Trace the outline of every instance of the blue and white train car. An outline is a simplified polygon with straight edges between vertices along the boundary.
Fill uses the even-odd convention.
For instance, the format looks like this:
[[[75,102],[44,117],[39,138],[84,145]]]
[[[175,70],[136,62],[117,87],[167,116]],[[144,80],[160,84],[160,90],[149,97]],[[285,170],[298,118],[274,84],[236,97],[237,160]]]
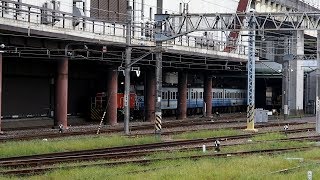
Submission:
[[[246,90],[242,89],[232,89],[216,88],[212,88],[212,105],[214,109],[217,109],[233,107],[240,108],[246,106]],[[178,91],[177,87],[163,87],[162,94],[162,104],[161,102],[162,109],[167,115],[169,111],[170,112],[174,112],[171,110],[176,110],[177,108]],[[187,108],[190,110],[199,110],[201,111],[204,105],[204,95],[203,88],[194,88],[192,87],[187,89]],[[136,86],[137,99],[136,101],[138,110],[143,110],[145,106],[144,101],[144,90],[143,86]]]

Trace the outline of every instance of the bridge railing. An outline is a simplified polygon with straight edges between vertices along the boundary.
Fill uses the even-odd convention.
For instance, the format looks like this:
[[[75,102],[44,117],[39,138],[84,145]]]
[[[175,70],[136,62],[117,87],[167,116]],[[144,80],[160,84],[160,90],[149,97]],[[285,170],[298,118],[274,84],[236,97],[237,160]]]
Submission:
[[[85,32],[93,33],[93,39],[104,35],[124,38],[126,34],[126,24],[125,22],[105,20],[79,15],[77,15],[67,12],[60,11],[46,7],[42,7],[10,0],[0,0],[0,17],[3,18],[15,20],[18,22],[26,22],[30,24],[29,28],[36,27],[44,27],[41,29],[50,28],[62,30],[62,32],[70,31],[76,31],[80,33]],[[183,36],[185,37],[176,38],[163,44],[211,50],[214,51],[223,51],[228,46],[230,46],[230,42],[202,37],[192,36]],[[143,44],[147,43],[154,42],[154,33],[153,24],[149,23],[148,25],[140,25],[132,24],[132,38]],[[232,46],[236,47],[229,53],[238,54],[246,54],[247,50],[247,46],[241,44],[241,42],[237,42]]]

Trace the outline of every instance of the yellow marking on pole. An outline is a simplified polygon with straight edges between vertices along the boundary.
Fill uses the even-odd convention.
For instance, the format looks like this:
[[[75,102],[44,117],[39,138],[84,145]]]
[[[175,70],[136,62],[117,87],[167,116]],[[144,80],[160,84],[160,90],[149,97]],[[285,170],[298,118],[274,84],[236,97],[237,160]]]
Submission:
[[[247,129],[245,130],[252,131],[257,131],[254,127],[254,117],[255,109],[254,111],[255,106],[253,105],[248,105],[247,108]]]

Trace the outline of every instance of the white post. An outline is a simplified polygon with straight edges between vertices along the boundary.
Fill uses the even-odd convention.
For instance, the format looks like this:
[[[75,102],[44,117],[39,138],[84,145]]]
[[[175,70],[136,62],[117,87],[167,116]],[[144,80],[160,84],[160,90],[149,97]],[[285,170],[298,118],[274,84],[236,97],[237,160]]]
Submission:
[[[206,151],[206,145],[203,145],[202,148],[204,154]]]

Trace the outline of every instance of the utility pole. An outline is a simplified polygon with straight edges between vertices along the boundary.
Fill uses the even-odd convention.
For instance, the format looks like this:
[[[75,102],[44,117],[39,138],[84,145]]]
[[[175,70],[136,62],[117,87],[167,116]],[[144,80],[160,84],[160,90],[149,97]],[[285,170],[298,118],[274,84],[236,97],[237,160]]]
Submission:
[[[254,131],[255,131],[254,127],[255,105],[255,24],[253,20],[253,16],[251,15],[250,15],[248,24],[249,28],[250,29],[248,34],[249,42],[248,62],[248,82],[247,86],[248,90],[247,101],[247,129],[245,130]],[[251,14],[254,14],[254,11],[250,11]]]
[[[316,131],[319,135],[320,131],[320,97],[319,99],[320,93],[320,30],[317,30],[317,62],[316,79]]]
[[[291,61],[293,60],[293,56],[292,54],[288,54],[283,57],[282,67],[283,65],[283,87],[283,110],[284,120],[287,120],[289,112],[288,107],[289,89],[289,81],[290,76],[289,69],[289,61]]]
[[[131,53],[132,49],[131,44],[131,10],[131,6],[129,6],[129,2],[128,0],[127,9],[127,17],[126,36],[126,50],[125,69],[125,83],[124,102],[124,131],[127,136],[130,133],[129,130],[130,109],[130,76],[131,68],[130,64],[131,62]]]
[[[161,41],[157,41],[156,44],[156,100],[155,117],[156,115],[155,122],[155,132],[156,134],[161,135],[161,131],[162,127],[161,128],[162,120],[161,100],[162,98],[162,43]],[[163,4],[163,0],[157,0],[157,14],[162,14]],[[162,26],[162,23],[160,22],[156,22],[156,29],[161,30]]]

